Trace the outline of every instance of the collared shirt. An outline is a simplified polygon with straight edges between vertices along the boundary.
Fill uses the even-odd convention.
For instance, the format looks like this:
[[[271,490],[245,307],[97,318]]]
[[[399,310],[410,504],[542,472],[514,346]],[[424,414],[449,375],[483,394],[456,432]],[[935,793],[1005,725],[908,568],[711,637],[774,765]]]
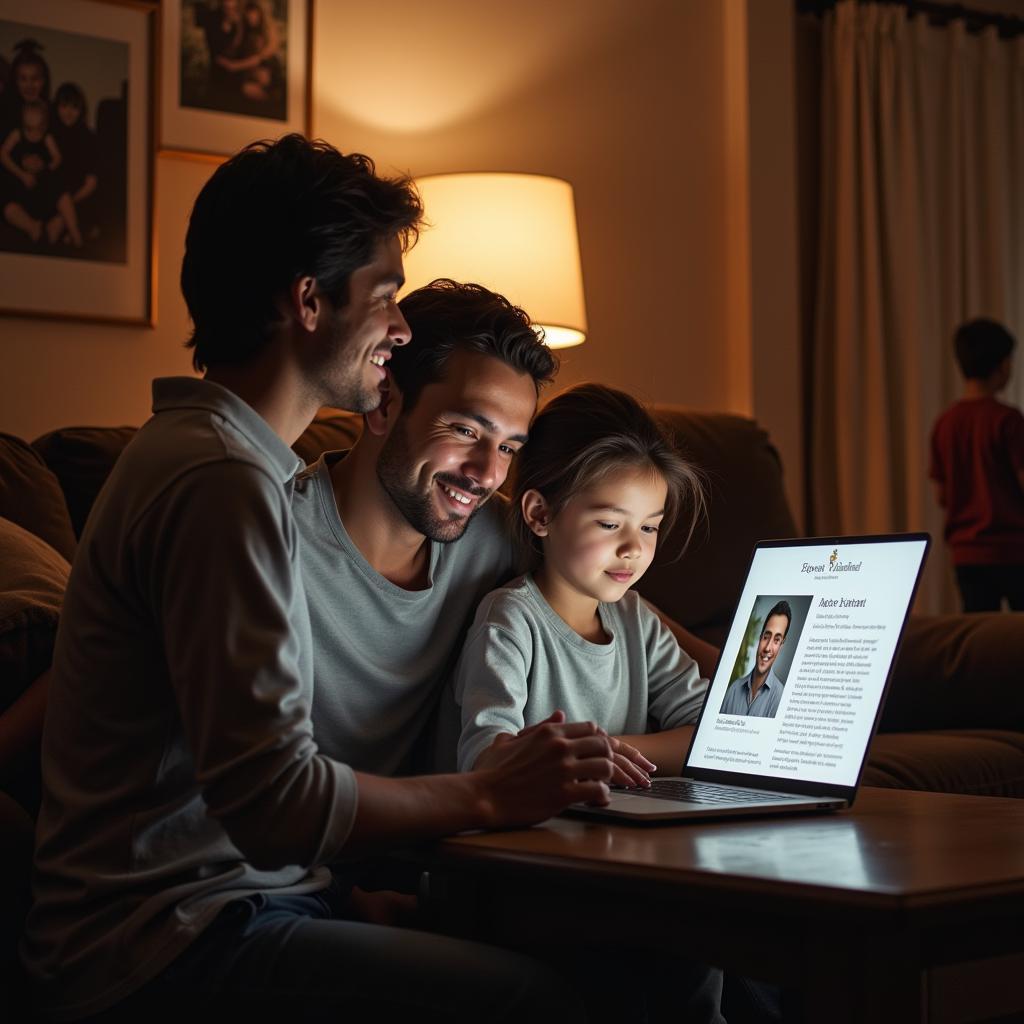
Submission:
[[[770,669],[764,682],[752,701],[750,699],[753,671],[745,677],[736,680],[730,685],[719,713],[770,718],[775,717],[783,694],[784,684],[775,673],[774,664]]]
[[[310,892],[329,881],[323,865],[337,858],[352,828],[357,787],[352,770],[317,753],[309,717],[312,695],[311,632],[299,561],[299,540],[291,509],[292,480],[301,463],[271,427],[237,395],[209,381],[175,377],[154,382],[154,414],[123,452],[94,505],[77,551],[61,614],[43,741],[44,797],[38,824],[33,903],[22,952],[34,984],[39,1009],[54,1020],[93,1015],[122,999],[164,969],[214,918],[225,903],[259,891]]]

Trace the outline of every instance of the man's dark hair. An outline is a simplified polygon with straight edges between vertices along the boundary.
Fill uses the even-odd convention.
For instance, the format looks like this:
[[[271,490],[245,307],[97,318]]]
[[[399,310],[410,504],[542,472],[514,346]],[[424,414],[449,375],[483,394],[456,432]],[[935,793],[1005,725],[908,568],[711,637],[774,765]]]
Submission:
[[[517,371],[531,375],[538,393],[542,385],[552,380],[558,365],[557,359],[531,325],[528,314],[501,295],[473,283],[461,284],[449,279],[438,279],[402,298],[398,305],[413,334],[411,344],[393,350],[389,366],[402,397],[405,412],[413,407],[424,387],[443,378],[446,363],[454,350],[465,350],[495,357]]]
[[[781,615],[785,616],[787,620],[787,625],[784,634],[784,639],[787,635],[792,621],[792,612],[790,604],[785,600],[779,600],[771,609],[765,617],[762,629],[762,633],[769,619],[774,616]]]
[[[180,284],[193,322],[193,363],[196,369],[246,362],[258,353],[282,318],[276,302],[298,277],[311,276],[336,308],[347,304],[350,274],[371,262],[378,244],[396,236],[405,250],[415,239],[423,207],[409,178],[386,179],[376,176],[373,160],[361,154],[344,155],[328,144],[291,133],[275,142],[261,141],[247,146],[215,171],[195,201],[186,237]]]
[[[956,357],[963,376],[967,379],[988,379],[1015,348],[1015,338],[1001,323],[988,319],[979,318],[964,323],[955,331],[954,342]]]

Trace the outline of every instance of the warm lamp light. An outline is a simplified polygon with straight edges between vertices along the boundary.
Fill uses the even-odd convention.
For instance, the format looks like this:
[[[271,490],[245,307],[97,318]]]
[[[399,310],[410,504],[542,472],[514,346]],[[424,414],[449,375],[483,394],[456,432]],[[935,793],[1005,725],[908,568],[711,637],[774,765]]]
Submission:
[[[441,277],[482,284],[525,309],[553,349],[583,343],[586,332],[586,317],[572,187],[567,181],[535,175],[496,173],[462,173],[422,177],[416,180],[424,204],[427,226],[405,258],[406,292]]]

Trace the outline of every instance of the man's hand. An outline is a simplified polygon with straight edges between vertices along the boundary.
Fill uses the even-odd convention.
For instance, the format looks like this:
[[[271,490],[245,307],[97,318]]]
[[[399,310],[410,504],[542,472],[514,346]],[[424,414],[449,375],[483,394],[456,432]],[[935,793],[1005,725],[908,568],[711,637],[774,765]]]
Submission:
[[[609,788],[615,769],[611,742],[605,732],[591,722],[565,723],[563,712],[557,712],[548,719],[515,735],[502,734],[480,755],[472,771],[454,774],[387,778],[356,772],[359,794],[356,817],[345,848],[352,857],[366,855],[399,843],[429,839],[470,829],[524,827],[543,821],[578,801],[601,805],[610,802]]]
[[[484,814],[490,828],[506,828],[529,825],[550,817],[576,801],[605,805],[609,799],[608,785],[616,771],[610,740],[603,731],[592,722],[564,723],[564,713],[558,712],[543,722],[525,729],[516,736],[499,737],[487,752],[486,766],[473,769],[484,786]]]
[[[500,767],[505,763],[504,750],[507,744],[514,741],[518,738],[527,737],[545,725],[552,724],[560,725],[566,722],[566,716],[563,710],[556,710],[544,720],[533,725],[525,727],[515,734],[502,732],[496,735],[489,746],[479,754],[473,766],[473,770],[480,770]],[[604,735],[604,730],[598,729]]]
[[[614,785],[630,788],[650,788],[650,772],[656,771],[657,766],[646,758],[637,748],[623,739],[609,736],[609,742],[612,750],[613,774],[610,781]],[[565,721],[564,711],[558,710],[542,722],[519,731],[518,736],[524,736],[548,723],[560,724]],[[513,738],[507,734],[500,734],[493,743],[492,749]],[[603,736],[608,734],[598,726],[598,730]]]
[[[628,788],[650,788],[650,772],[656,771],[656,765],[650,761],[633,745],[620,738],[608,737],[612,753],[613,771],[610,783]],[[525,737],[550,724],[560,725],[566,721],[564,711],[557,710],[544,721],[520,730],[515,736],[508,733],[501,733],[496,736],[489,747],[482,751],[474,765],[474,769],[497,768],[504,764],[508,744],[519,738]],[[598,726],[597,731],[602,735],[608,734]]]

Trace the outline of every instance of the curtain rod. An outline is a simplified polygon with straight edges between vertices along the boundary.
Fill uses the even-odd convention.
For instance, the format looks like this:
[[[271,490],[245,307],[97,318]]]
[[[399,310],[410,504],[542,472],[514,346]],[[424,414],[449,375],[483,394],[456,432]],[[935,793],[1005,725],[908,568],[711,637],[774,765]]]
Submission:
[[[1024,33],[1024,17],[972,9],[959,4],[948,4],[925,0],[858,0],[858,2],[868,2],[905,7],[908,17],[923,13],[931,25],[944,26],[955,20],[963,20],[967,32],[975,34],[989,27],[995,27],[1000,38],[1011,38]],[[836,5],[837,0],[796,0],[797,12],[821,15]]]

